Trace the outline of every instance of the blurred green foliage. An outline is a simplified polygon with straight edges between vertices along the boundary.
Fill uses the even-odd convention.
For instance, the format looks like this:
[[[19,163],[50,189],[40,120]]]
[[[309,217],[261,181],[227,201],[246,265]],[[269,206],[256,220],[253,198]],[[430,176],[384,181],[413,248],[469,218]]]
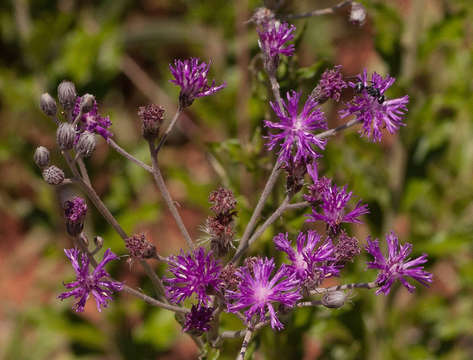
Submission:
[[[179,92],[169,81],[168,64],[174,57],[195,56],[212,61],[212,73],[218,81],[227,80],[228,88],[214,97],[197,100],[161,155],[162,165],[170,187],[195,238],[208,212],[207,193],[222,184],[231,188],[238,197],[239,229],[247,222],[273,160],[263,147],[261,121],[272,116],[267,104],[271,97],[259,56],[254,27],[241,25],[260,4],[257,0],[241,1],[162,0],[44,1],[12,0],[0,2],[0,185],[0,211],[2,215],[0,257],[4,258],[0,280],[2,292],[0,319],[0,357],[6,359],[110,359],[195,358],[195,349],[171,315],[122,294],[107,311],[79,316],[70,312],[70,302],[60,303],[54,298],[73,275],[61,250],[72,245],[65,235],[55,191],[43,184],[31,158],[36,145],[54,148],[54,124],[42,115],[38,106],[39,95],[46,90],[55,95],[58,82],[66,78],[75,82],[80,93],[95,93],[104,114],[111,114],[116,141],[144,161],[148,161],[146,146],[140,138],[136,107],[152,101],[165,105],[170,118]],[[360,29],[346,22],[346,13],[298,21],[298,53],[282,63],[278,73],[283,91],[296,88],[309,93],[326,67],[342,62],[346,75],[356,74],[364,67],[394,76],[398,79],[388,96],[410,95],[407,125],[397,137],[387,137],[382,144],[371,144],[351,131],[330,141],[321,163],[324,171],[371,205],[366,227],[351,229],[363,241],[368,233],[379,237],[393,227],[403,240],[414,243],[414,256],[427,251],[435,281],[431,289],[421,289],[412,296],[399,287],[386,298],[358,290],[349,305],[339,310],[301,309],[288,319],[287,329],[278,335],[267,329],[257,335],[249,350],[266,358],[369,359],[473,359],[473,155],[473,3],[469,0],[407,0],[399,1],[365,0],[369,21]],[[163,254],[175,253],[183,244],[147,173],[107,149],[102,141],[88,165],[95,186],[127,232],[147,231]],[[305,225],[302,211],[288,214],[264,234],[253,250],[276,255],[270,239],[279,231],[297,232]],[[124,255],[123,242],[93,209],[87,221],[87,233],[103,235],[107,246]],[[136,268],[125,264],[112,266],[113,274],[152,292],[150,284]],[[366,272],[362,257],[342,273],[345,282],[372,280],[375,272]],[[287,1],[280,12],[300,12],[313,9],[313,1]],[[219,354],[211,351],[208,357],[233,358],[241,343],[241,339],[229,341]],[[283,183],[263,212],[266,217],[283,196]],[[332,127],[338,124],[335,105],[324,105]],[[239,322],[228,315],[223,319],[226,329],[239,329]],[[30,271],[34,273],[32,282],[20,281]],[[335,1],[317,1],[317,7],[333,5]],[[34,270],[26,268],[25,259],[34,262]],[[52,161],[64,165],[56,154]]]

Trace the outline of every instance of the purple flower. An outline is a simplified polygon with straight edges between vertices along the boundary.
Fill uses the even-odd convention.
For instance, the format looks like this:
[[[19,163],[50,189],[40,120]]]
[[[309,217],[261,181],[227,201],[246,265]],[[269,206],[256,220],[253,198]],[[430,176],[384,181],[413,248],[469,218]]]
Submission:
[[[318,204],[322,200],[323,196],[328,190],[331,185],[331,180],[325,177],[319,178],[317,166],[316,161],[311,164],[307,164],[307,171],[311,178],[314,183],[307,186],[308,194],[304,194],[303,198],[314,206]]]
[[[195,293],[200,303],[206,304],[210,301],[209,292],[214,292],[219,291],[221,284],[220,273],[222,268],[219,261],[215,260],[211,252],[206,254],[204,248],[201,247],[188,254],[184,254],[182,250],[180,255],[168,258],[169,270],[174,276],[173,278],[165,278],[167,294],[171,301],[175,303],[180,303],[185,299]]]
[[[265,126],[274,129],[281,130],[276,134],[269,134],[266,139],[270,140],[266,144],[269,150],[272,150],[276,145],[280,145],[279,158],[282,163],[305,161],[309,161],[320,156],[313,148],[315,146],[323,150],[327,141],[320,139],[312,132],[314,131],[327,128],[324,113],[317,107],[318,103],[310,98],[305,102],[302,112],[298,115],[298,103],[302,94],[292,91],[287,93],[287,104],[283,99],[283,105],[288,115],[282,110],[276,102],[270,102],[271,106],[278,117],[280,121],[277,123],[269,121],[265,121]]]
[[[88,113],[83,113],[81,117],[77,126],[78,134],[77,133],[76,143],[78,139],[80,134],[87,130],[87,131],[101,135],[103,138],[108,139],[114,135],[108,129],[112,124],[108,116],[104,117],[98,114],[98,106],[96,101],[94,98],[92,108]],[[80,114],[81,97],[77,97],[74,107],[73,112],[73,117],[74,119]]]
[[[319,234],[315,231],[307,231],[307,233],[300,232],[297,238],[296,245],[296,249],[293,248],[291,243],[288,239],[288,234],[279,233],[273,240],[277,250],[285,252],[288,256],[292,263],[288,268],[295,273],[298,279],[302,281],[312,278],[318,273],[327,273],[331,271],[332,267],[327,271],[325,262],[335,260],[334,254],[334,248],[331,239],[323,243]]]
[[[66,221],[66,228],[68,233],[72,236],[77,236],[82,232],[84,224],[84,220],[87,212],[87,205],[84,199],[79,197],[75,197],[71,200],[65,201],[64,206],[64,210]]]
[[[286,43],[293,40],[294,36],[295,26],[277,21],[270,21],[262,26],[262,29],[258,30],[259,38],[258,43],[266,58],[272,60],[271,62],[277,66],[279,55],[292,56],[294,52],[295,48],[293,44],[288,45]]]
[[[408,96],[403,97],[390,100],[386,100],[384,94],[387,89],[394,83],[395,79],[387,75],[385,79],[376,72],[372,74],[371,80],[368,80],[366,69],[362,74],[358,76],[358,82],[349,82],[349,85],[356,90],[358,94],[354,96],[351,102],[346,104],[346,108],[340,111],[340,116],[343,118],[354,114],[358,120],[363,123],[360,133],[375,142],[379,142],[382,136],[381,129],[384,127],[392,134],[396,132],[400,126],[405,126],[402,120],[403,115],[407,112]]]
[[[322,213],[318,213],[315,208],[312,208],[312,214],[308,215],[307,222],[314,222],[318,220],[325,222],[329,226],[332,231],[338,231],[338,226],[342,223],[362,223],[358,218],[362,215],[370,213],[366,204],[361,205],[361,201],[358,202],[353,210],[346,212],[345,207],[352,196],[352,192],[347,192],[346,189],[348,187],[338,188],[335,184],[327,187],[326,191],[322,194],[322,204],[321,202]]]
[[[418,258],[411,260],[408,257],[412,250],[412,246],[409,242],[401,246],[395,233],[392,232],[386,235],[386,239],[388,246],[388,257],[385,258],[380,249],[378,239],[372,241],[369,237],[366,249],[375,259],[367,264],[369,269],[380,269],[376,282],[380,287],[375,294],[383,293],[387,296],[394,281],[399,280],[411,293],[415,290],[414,286],[407,282],[406,277],[410,277],[419,282],[424,286],[428,286],[432,281],[432,274],[425,271],[422,265],[427,262],[427,255],[423,254]]]
[[[320,102],[324,102],[330,98],[336,101],[340,100],[342,89],[346,88],[347,86],[346,82],[343,80],[343,76],[340,71],[342,67],[341,65],[336,65],[333,69],[325,70],[321,77],[318,85],[313,91],[311,95],[315,99]]]
[[[68,289],[73,289],[59,295],[58,298],[63,300],[72,296],[79,301],[74,305],[73,309],[77,312],[82,312],[87,300],[91,294],[94,296],[99,313],[102,307],[107,307],[108,301],[112,301],[112,293],[122,290],[123,285],[119,282],[115,281],[109,279],[110,275],[106,272],[104,268],[107,263],[111,261],[120,258],[109,249],[105,251],[103,259],[91,273],[89,273],[89,257],[77,249],[64,249],[65,254],[69,258],[76,273],[76,281],[63,285]]]
[[[341,264],[352,260],[355,256],[359,255],[361,251],[356,237],[351,237],[347,235],[345,231],[341,231],[341,232],[338,238],[338,242],[336,243],[335,248],[334,255],[335,253],[336,262]]]
[[[238,269],[236,274],[240,280],[237,291],[227,290],[228,308],[228,312],[237,312],[246,308],[245,314],[247,323],[250,324],[254,315],[259,316],[259,321],[264,321],[267,313],[269,312],[270,322],[273,329],[281,330],[283,325],[276,316],[276,311],[272,304],[278,303],[288,307],[293,307],[301,297],[298,286],[299,282],[294,273],[289,271],[286,267],[282,267],[271,277],[275,267],[273,259],[259,258],[252,262],[251,270],[246,266]]]
[[[193,103],[194,99],[197,98],[211,95],[224,88],[227,85],[224,83],[216,87],[214,79],[210,85],[207,77],[210,66],[210,63],[206,64],[205,62],[199,63],[201,61],[197,58],[184,59],[186,60],[175,59],[173,67],[170,63],[169,67],[174,79],[169,81],[181,88],[179,99],[181,108],[189,106]]]
[[[188,332],[196,336],[199,336],[206,332],[210,329],[210,322],[212,319],[214,309],[211,307],[200,306],[193,305],[190,312],[186,314],[183,329],[186,332]]]

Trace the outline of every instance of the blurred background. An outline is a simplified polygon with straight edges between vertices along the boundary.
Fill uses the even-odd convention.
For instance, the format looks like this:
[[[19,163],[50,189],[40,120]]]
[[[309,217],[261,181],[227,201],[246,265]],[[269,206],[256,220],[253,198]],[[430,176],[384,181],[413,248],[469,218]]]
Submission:
[[[71,312],[71,301],[60,302],[55,298],[63,289],[62,282],[72,281],[74,273],[62,250],[73,245],[66,233],[56,190],[43,181],[31,157],[39,144],[55,150],[55,124],[39,111],[39,95],[46,90],[55,96],[58,83],[65,78],[74,81],[79,93],[93,93],[98,100],[101,114],[110,114],[115,141],[140,159],[149,162],[146,144],[141,138],[136,107],[153,102],[165,106],[168,120],[176,109],[178,89],[169,82],[168,62],[177,57],[197,56],[212,63],[211,76],[229,85],[213,97],[196,100],[182,118],[159,158],[171,192],[194,239],[204,236],[200,228],[209,212],[208,193],[223,184],[233,190],[238,200],[238,231],[247,222],[273,162],[263,147],[261,121],[272,116],[268,106],[270,94],[262,69],[254,26],[245,23],[262,3],[256,0],[221,1],[217,0],[115,0],[101,1],[1,0],[0,9],[0,359],[195,359],[198,351],[190,338],[182,333],[171,312],[154,308],[121,293],[107,310],[99,314],[91,300],[82,315]],[[256,359],[473,359],[473,88],[473,6],[472,0],[365,0],[369,18],[362,27],[348,23],[348,9],[326,16],[293,21],[297,28],[297,54],[283,63],[278,71],[283,91],[298,88],[308,95],[325,68],[342,63],[345,76],[354,76],[365,67],[398,78],[387,97],[410,96],[407,124],[396,136],[385,136],[381,144],[370,144],[352,129],[330,140],[320,168],[340,185],[345,184],[371,207],[365,225],[350,228],[363,244],[369,234],[380,238],[390,228],[415,246],[413,256],[429,253],[428,269],[435,274],[431,289],[419,288],[413,296],[398,286],[386,298],[365,290],[354,291],[351,303],[340,309],[300,309],[288,321],[287,330],[276,335],[270,330],[261,331],[249,349]],[[95,188],[128,233],[145,232],[163,256],[176,252],[185,244],[148,174],[107,147],[101,138],[93,157],[86,162]],[[275,255],[271,239],[279,230],[295,234],[306,226],[302,212],[290,213],[271,227],[251,251]],[[85,230],[90,237],[99,234],[115,253],[126,254],[123,243],[90,204]],[[120,262],[108,267],[115,277],[151,293],[151,286],[139,267]],[[343,271],[340,282],[371,281],[377,274],[365,269],[365,253]],[[279,13],[298,13],[334,5],[335,1],[286,0]],[[233,359],[241,344],[239,339],[229,342],[220,354],[222,359]],[[263,212],[266,217],[282,198],[283,181]],[[336,105],[326,104],[330,128],[339,124]],[[240,323],[230,316],[224,318],[225,329],[241,329]],[[66,168],[56,151],[52,151],[53,164]],[[153,263],[161,275],[165,268]]]

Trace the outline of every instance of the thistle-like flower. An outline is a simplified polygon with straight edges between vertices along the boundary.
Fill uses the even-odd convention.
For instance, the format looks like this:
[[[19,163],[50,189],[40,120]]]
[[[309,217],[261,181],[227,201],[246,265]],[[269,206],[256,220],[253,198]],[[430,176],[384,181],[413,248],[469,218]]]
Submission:
[[[336,101],[340,100],[341,93],[343,89],[347,87],[347,85],[343,78],[341,71],[342,65],[337,65],[332,69],[324,71],[318,84],[314,89],[311,94],[314,99],[320,103],[322,103],[326,101],[330,98]]]
[[[313,278],[316,274],[321,273],[326,274],[333,270],[333,266],[328,265],[323,262],[330,262],[335,260],[334,253],[334,248],[331,240],[329,239],[323,243],[319,234],[315,231],[307,231],[307,233],[301,232],[298,235],[295,250],[288,238],[288,234],[281,233],[275,236],[273,240],[277,250],[285,252],[293,264],[286,267],[294,272],[299,280],[304,281]]]
[[[199,336],[206,332],[210,329],[210,322],[211,322],[214,309],[211,307],[200,306],[193,305],[190,312],[186,314],[185,318],[185,322],[183,328],[184,331],[190,333],[195,336]]]
[[[214,79],[210,85],[207,77],[210,65],[203,62],[201,64],[199,58],[191,58],[183,60],[178,59],[174,60],[174,67],[170,63],[169,67],[174,79],[169,81],[181,88],[179,99],[180,107],[183,108],[190,106],[196,98],[212,95],[226,86],[226,83],[216,86]]]
[[[263,321],[269,313],[271,328],[280,330],[284,327],[277,317],[273,304],[278,303],[287,307],[293,307],[301,297],[298,286],[299,282],[295,274],[283,266],[272,276],[275,267],[274,260],[265,258],[264,259],[258,258],[252,263],[251,270],[246,266],[237,270],[236,274],[240,280],[237,291],[227,290],[226,296],[228,301],[227,307],[229,312],[237,312],[246,308],[245,314],[247,323],[252,324],[253,316],[257,315],[259,321]]]
[[[282,22],[273,20],[265,23],[262,26],[258,31],[259,39],[258,43],[264,55],[264,61],[266,69],[271,73],[274,73],[279,63],[279,55],[292,56],[294,52],[295,48],[293,44],[287,44],[287,42],[292,41],[294,37],[295,26]]]
[[[206,254],[204,248],[200,247],[191,253],[185,254],[181,251],[181,255],[170,257],[168,260],[169,267],[168,269],[175,277],[164,279],[166,285],[167,295],[172,302],[179,303],[193,294],[197,294],[196,295],[200,304],[208,305],[210,298],[208,295],[219,291],[221,284],[220,273],[222,268],[220,262],[214,259],[212,252]]]
[[[311,164],[307,164],[307,171],[311,178],[313,183],[308,185],[307,186],[308,193],[303,195],[304,199],[309,202],[312,206],[316,206],[322,200],[324,195],[331,185],[331,180],[326,177],[319,178],[318,173],[317,163],[315,161]]]
[[[267,137],[268,141],[266,145],[270,151],[277,145],[280,145],[279,157],[279,161],[283,163],[303,161],[309,161],[320,156],[313,147],[315,146],[321,149],[325,148],[326,140],[317,138],[313,131],[327,129],[324,113],[320,109],[317,102],[310,98],[306,102],[301,113],[298,113],[298,106],[301,94],[293,91],[287,93],[287,102],[283,101],[283,105],[288,115],[280,108],[277,102],[271,102],[270,104],[280,121],[278,122],[264,121],[265,126],[274,129],[281,130],[276,134],[269,134]]]
[[[408,243],[400,245],[398,239],[394,231],[386,235],[386,239],[388,246],[388,255],[386,258],[382,253],[379,246],[379,241],[368,239],[366,251],[372,255],[374,260],[367,263],[369,269],[380,269],[376,282],[380,287],[375,294],[383,293],[386,295],[390,292],[391,286],[397,279],[406,287],[409,292],[413,292],[416,288],[408,282],[406,278],[410,277],[419,282],[424,286],[428,286],[432,281],[432,274],[425,271],[422,265],[427,262],[427,255],[423,254],[418,258],[411,260],[408,257],[412,250],[412,244]]]
[[[307,222],[314,222],[318,220],[325,222],[333,232],[337,232],[338,228],[341,223],[361,223],[360,216],[369,213],[368,206],[360,201],[356,204],[353,210],[346,212],[345,208],[352,196],[352,192],[347,192],[347,187],[340,188],[335,185],[332,185],[327,187],[326,191],[322,194],[321,213],[317,212],[316,208],[312,208],[312,214],[308,215]]]
[[[375,142],[380,142],[382,135],[381,128],[385,128],[392,134],[398,130],[400,126],[405,126],[402,118],[407,111],[408,95],[396,99],[386,100],[384,93],[396,80],[388,75],[384,79],[376,72],[372,74],[371,80],[368,80],[366,68],[363,73],[358,76],[358,82],[348,82],[349,86],[355,89],[357,93],[352,100],[352,101],[346,104],[346,108],[339,111],[342,118],[353,115],[362,123],[362,129],[360,133]]]
[[[58,298],[63,300],[72,296],[79,300],[72,308],[77,312],[83,312],[87,300],[91,294],[94,296],[99,313],[102,307],[105,308],[112,299],[112,293],[122,290],[123,286],[120,282],[114,281],[109,279],[110,276],[104,268],[107,263],[111,261],[120,258],[109,249],[105,251],[103,259],[91,273],[89,273],[89,265],[90,261],[88,256],[77,249],[64,249],[65,254],[69,258],[76,273],[76,281],[63,285],[68,289],[72,289],[59,295]]]
[[[76,140],[77,142],[80,134],[86,131],[100,135],[104,138],[107,139],[114,135],[108,129],[112,124],[108,116],[104,117],[98,113],[98,107],[97,103],[95,99],[93,99],[93,104],[91,110],[87,112],[83,112],[81,116],[77,125],[78,132]],[[82,97],[77,97],[73,111],[73,120],[80,114],[81,110]]]
[[[78,197],[74,197],[73,199],[65,201],[64,206],[64,212],[66,220],[66,228],[68,233],[72,236],[77,236],[82,232],[84,224],[84,220],[87,212],[87,205],[84,199]]]

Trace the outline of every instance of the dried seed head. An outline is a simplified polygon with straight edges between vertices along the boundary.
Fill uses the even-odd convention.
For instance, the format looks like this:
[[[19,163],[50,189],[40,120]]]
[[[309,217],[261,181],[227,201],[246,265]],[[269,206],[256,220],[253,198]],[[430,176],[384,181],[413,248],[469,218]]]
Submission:
[[[95,98],[93,95],[89,94],[86,94],[82,96],[80,100],[80,109],[82,113],[87,113],[92,110],[93,107],[95,103]]]
[[[352,261],[355,256],[359,255],[361,251],[359,245],[357,238],[348,236],[343,230],[339,236],[337,244],[335,246],[335,255],[337,263],[343,263],[348,261]]]
[[[64,180],[65,176],[64,172],[59,168],[56,166],[52,165],[44,169],[42,174],[44,179],[48,184],[53,185],[57,185],[61,184]]]
[[[332,292],[328,292],[323,295],[321,301],[324,306],[328,308],[338,308],[342,307],[345,303],[347,299],[347,294],[343,291],[330,291]]]
[[[58,89],[58,96],[59,102],[63,108],[64,110],[69,111],[73,109],[77,97],[77,93],[75,87],[75,86],[72,82],[68,81],[63,81],[59,84]]]
[[[138,114],[142,122],[142,135],[146,140],[151,141],[155,140],[159,134],[160,128],[163,122],[164,108],[160,106],[153,104],[139,107]]]
[[[50,155],[49,151],[46,147],[40,146],[35,150],[34,157],[34,161],[37,166],[42,169],[43,168],[47,167],[49,164],[50,159]]]
[[[363,5],[357,2],[352,2],[351,11],[350,10],[349,21],[352,23],[356,25],[361,26],[365,23],[366,17],[366,10]]]
[[[57,106],[56,102],[52,96],[48,93],[43,93],[40,98],[40,107],[44,114],[45,114],[50,117],[52,117],[56,115],[57,110]]]
[[[142,259],[146,259],[153,258],[157,257],[156,247],[151,243],[147,240],[144,234],[136,234],[126,239],[125,240],[125,244],[131,256],[135,258]]]
[[[84,157],[88,157],[92,155],[92,154],[95,149],[96,144],[96,140],[94,134],[88,131],[84,131],[80,136],[77,142],[74,147],[75,151],[79,154]]]
[[[73,148],[76,135],[75,127],[72,124],[68,123],[61,123],[57,129],[56,136],[57,143],[61,150],[69,150]]]
[[[222,187],[217,190],[210,193],[209,197],[209,201],[212,205],[211,210],[218,214],[228,213],[232,212],[235,208],[236,204],[236,200],[231,190],[226,189]]]

